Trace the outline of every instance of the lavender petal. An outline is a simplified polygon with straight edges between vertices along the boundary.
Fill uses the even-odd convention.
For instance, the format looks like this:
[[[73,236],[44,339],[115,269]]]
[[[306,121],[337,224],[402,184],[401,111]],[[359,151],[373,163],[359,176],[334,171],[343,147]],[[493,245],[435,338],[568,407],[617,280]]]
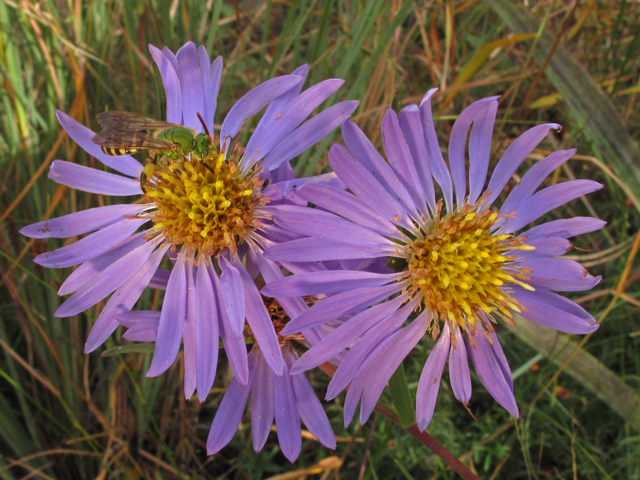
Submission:
[[[482,192],[486,180],[490,155],[492,135],[494,125],[498,106],[498,103],[495,97],[490,97],[491,100],[484,110],[478,113],[475,119],[469,142],[469,156],[470,160],[469,175],[469,204],[474,205]]]
[[[246,319],[266,361],[269,366],[276,375],[283,375],[283,360],[277,336],[261,295],[245,268],[238,261],[233,264],[238,270],[240,274],[244,288],[245,296]]]
[[[434,412],[444,366],[451,347],[450,332],[448,324],[446,323],[438,341],[429,354],[421,374],[416,395],[416,418],[418,427],[420,431],[424,431],[432,420]]]
[[[202,79],[203,101],[200,113],[209,132],[213,132],[214,122],[214,116],[216,108],[217,98],[217,90],[219,87],[221,69],[216,65],[216,69],[212,68],[214,64],[219,63],[222,67],[222,57],[217,57],[213,64],[210,61],[209,55],[205,47],[202,44],[197,51],[199,63],[199,67],[201,71]],[[215,80],[211,74],[215,74]],[[218,84],[214,86],[214,81]],[[200,122],[198,122],[201,129]]]
[[[319,237],[309,237],[275,245],[267,249],[266,254],[267,258],[274,261],[305,262],[350,259],[359,259],[376,258],[393,254],[390,249],[349,245],[324,239]]]
[[[321,444],[331,449],[336,449],[336,440],[329,421],[325,412],[313,388],[310,384],[305,375],[301,374],[295,375],[291,374],[291,379],[298,411],[300,417],[307,428],[318,440]],[[290,367],[296,361],[297,355],[289,348],[283,352],[286,364]]]
[[[190,41],[183,45],[178,51],[176,55],[178,63],[178,68],[177,70],[181,88],[182,104],[182,124],[199,132],[203,130],[202,126],[195,112],[203,113],[204,100],[203,77],[197,50],[195,44]]]
[[[355,171],[346,170],[342,173],[334,168],[339,177],[346,182],[358,186],[358,191],[350,187],[355,194],[361,197],[366,196],[363,200],[371,205],[381,204],[387,214],[387,218],[394,219],[398,217],[396,221],[404,226],[412,224],[407,215],[410,209],[414,211],[410,195],[391,167],[377,151],[371,142],[358,126],[350,121],[345,121],[342,126],[342,131],[345,142],[349,149],[350,155],[342,148],[334,153],[345,157],[341,160],[339,156],[334,161],[342,161],[344,169],[350,164],[344,161],[348,159],[352,161],[351,154],[357,161],[357,166]],[[366,186],[376,189],[370,194]],[[348,182],[343,177],[345,173],[349,173]],[[365,173],[365,177],[360,177],[358,170]]]
[[[222,270],[222,274],[220,278],[220,286],[225,309],[230,323],[232,333],[237,336],[242,335],[245,321],[245,294],[240,274],[236,268],[224,258],[220,256],[218,263]]]
[[[315,116],[297,128],[277,144],[262,163],[262,167],[266,169],[273,170],[279,167],[283,162],[287,162],[294,158],[321,140],[337,127],[355,111],[359,103],[358,101],[344,101],[330,107]]]
[[[57,183],[65,185],[75,189],[87,192],[115,196],[122,196],[137,195],[141,194],[139,181],[65,161],[61,160],[54,160],[51,165],[48,177]]]
[[[63,268],[77,265],[104,253],[130,236],[143,224],[149,220],[145,219],[140,220],[126,219],[110,225],[98,231],[93,233],[74,243],[40,255],[34,258],[34,262],[42,266],[50,268]]]
[[[217,309],[215,299],[215,294],[207,266],[201,264],[197,270],[196,288],[195,293],[196,300],[195,322],[197,359],[196,364],[197,392],[200,402],[204,402],[214,383],[217,367],[219,348],[218,339],[219,333]]]
[[[147,242],[116,261],[75,293],[60,306],[54,314],[57,317],[67,317],[78,314],[94,305],[111,293],[124,283],[142,267],[153,251],[155,244],[151,242]]]
[[[145,320],[135,324],[126,331],[122,336],[125,340],[140,342],[155,342],[157,339],[157,333],[159,325],[159,314],[157,318]]]
[[[449,371],[450,381],[455,397],[466,406],[469,402],[472,392],[472,388],[468,362],[466,347],[458,325],[453,328],[453,334],[456,343],[452,342],[449,354]]]
[[[591,180],[583,180],[566,181],[565,182],[544,188],[531,196],[521,204],[517,212],[517,218],[508,219],[503,227],[498,230],[498,233],[515,232],[522,228],[529,223],[534,221],[546,213],[578,197],[601,189],[603,185]]]
[[[269,297],[282,296],[301,296],[321,294],[337,293],[363,287],[377,287],[396,281],[403,274],[380,274],[357,271],[321,271],[294,275],[281,279],[263,287],[262,294]]]
[[[283,374],[274,376],[275,410],[275,419],[276,423],[278,440],[283,454],[289,461],[294,462],[299,455],[301,448],[301,431],[300,422],[292,380],[289,374],[288,367],[283,363]]]
[[[151,365],[146,374],[147,377],[156,377],[170,368],[178,353],[182,339],[184,323],[186,315],[187,292],[186,261],[185,254],[181,252],[170,276],[162,306],[157,337],[156,346]]]
[[[223,122],[221,129],[220,137],[222,145],[226,144],[228,138],[233,138],[239,131],[245,120],[257,113],[274,99],[302,81],[302,78],[295,75],[286,75],[268,80],[254,88],[238,101],[231,109]]]
[[[423,216],[428,216],[426,201],[426,195],[419,181],[418,174],[412,156],[401,129],[398,117],[394,110],[390,109],[384,115],[381,128],[384,148],[387,158],[389,162],[398,175],[406,189],[410,193],[411,201],[410,205]],[[415,213],[411,216],[418,217]]]
[[[74,293],[95,277],[113,263],[136,248],[146,243],[144,231],[136,234],[131,235],[121,242],[106,252],[85,262],[72,272],[63,283],[58,291],[58,295],[62,296]]]
[[[115,291],[101,312],[91,330],[85,345],[84,353],[89,353],[93,351],[104,342],[119,325],[119,321],[116,317],[121,314],[130,310],[140,297],[153,274],[157,269],[168,247],[162,247],[153,252],[142,266],[126,281]]]
[[[200,299],[196,299],[195,292],[196,288],[194,278],[193,264],[190,258],[186,264],[186,277],[187,281],[185,321],[183,327],[183,333],[184,353],[183,357],[184,363],[184,394],[187,401],[191,398],[197,387],[197,373],[196,369],[198,356],[201,354],[197,350],[196,314],[197,304]]]
[[[134,216],[150,207],[147,205],[132,205],[120,204],[115,205],[93,208],[70,214],[29,225],[21,229],[20,233],[30,238],[67,238],[86,233],[108,226],[122,219],[126,216]]]
[[[487,209],[500,194],[509,180],[524,160],[533,150],[547,135],[551,129],[561,130],[561,126],[554,123],[550,123],[536,126],[528,130],[516,139],[505,151],[495,168],[487,188],[490,193],[483,207]]]
[[[230,442],[235,434],[242,417],[251,389],[251,385],[255,376],[256,366],[256,361],[255,357],[250,357],[251,368],[249,381],[247,385],[243,385],[236,379],[232,380],[222,400],[214,418],[207,441],[207,454],[211,455],[218,452]]]
[[[513,392],[513,383],[511,375],[507,364],[507,371],[505,371],[504,366],[506,362],[497,338],[492,337],[493,345],[487,339],[482,332],[479,331],[475,336],[475,346],[472,346],[467,333],[464,334],[467,347],[467,352],[469,353],[476,372],[487,390],[495,400],[517,419],[519,415],[517,404]]]
[[[284,335],[290,335],[326,322],[330,320],[360,309],[366,308],[394,295],[399,292],[404,288],[403,283],[380,287],[374,287],[356,288],[334,296],[327,298],[301,313],[299,316],[291,320],[281,332]]]
[[[431,98],[438,88],[428,90],[420,103],[421,122],[423,127],[423,133],[427,149],[427,155],[430,167],[433,177],[441,188],[444,196],[447,211],[452,211],[453,207],[453,187],[450,173],[444,161],[435,130],[431,107]]]
[[[166,115],[167,122],[180,124],[182,121],[182,108],[181,89],[176,67],[171,61],[169,57],[162,51],[149,44],[149,50],[158,68],[162,81],[165,92],[167,110]]]
[[[599,325],[589,313],[576,303],[564,297],[542,289],[537,289],[534,293],[517,286],[513,288],[512,297],[524,306],[528,311],[522,311],[521,315],[539,324],[562,332],[576,334],[588,334],[598,329]]]
[[[436,208],[435,192],[431,170],[427,157],[427,149],[424,136],[423,131],[419,108],[415,105],[409,105],[401,110],[399,119],[401,128],[415,165],[419,179],[425,193],[428,205],[432,212],[435,212]]]
[[[253,445],[254,451],[259,452],[266,442],[275,416],[275,396],[274,387],[275,381],[273,373],[265,361],[259,349],[254,346],[249,356],[255,355],[257,364],[255,377],[251,389],[251,424]]]
[[[582,234],[596,231],[605,226],[606,222],[597,218],[587,217],[575,217],[573,218],[556,220],[534,227],[520,235],[527,237],[528,241],[546,237],[551,237],[570,238]]]
[[[95,133],[76,121],[71,117],[62,111],[56,110],[56,116],[59,122],[71,139],[90,155],[96,158],[102,163],[116,171],[132,177],[138,177],[142,169],[142,165],[134,158],[129,155],[125,155],[116,157],[106,155],[102,150],[100,146],[92,142]]]

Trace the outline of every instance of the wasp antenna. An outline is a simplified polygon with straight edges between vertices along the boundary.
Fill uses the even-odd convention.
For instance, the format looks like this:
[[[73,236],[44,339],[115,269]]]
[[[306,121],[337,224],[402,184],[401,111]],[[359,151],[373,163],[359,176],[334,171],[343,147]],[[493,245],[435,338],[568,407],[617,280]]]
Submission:
[[[198,117],[210,142],[211,143],[213,143],[213,141],[209,131],[203,118],[199,112],[195,112]]]

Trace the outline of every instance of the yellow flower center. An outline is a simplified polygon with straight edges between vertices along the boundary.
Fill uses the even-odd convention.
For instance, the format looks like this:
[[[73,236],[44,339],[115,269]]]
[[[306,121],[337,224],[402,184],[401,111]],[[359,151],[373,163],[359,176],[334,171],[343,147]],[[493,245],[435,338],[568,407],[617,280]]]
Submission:
[[[254,215],[255,207],[262,203],[261,189],[262,183],[256,174],[243,178],[234,161],[227,161],[222,153],[213,153],[205,158],[196,158],[189,155],[175,161],[170,162],[163,158],[156,163],[150,163],[145,168],[142,176],[145,201],[154,202],[158,209],[153,212],[154,231],[161,233],[164,238],[175,246],[183,246],[202,255],[213,255],[221,249],[228,248],[233,252],[237,251],[237,245],[250,229],[255,229],[260,225]]]
[[[426,226],[423,238],[417,239],[406,247],[413,291],[422,293],[424,306],[444,321],[451,321],[466,330],[469,324],[474,331],[475,316],[483,312],[489,315],[497,309],[507,318],[511,317],[509,309],[519,312],[518,302],[511,298],[502,287],[505,283],[516,284],[530,290],[534,289],[521,280],[528,280],[525,269],[510,264],[516,257],[503,255],[512,250],[533,250],[534,247],[521,243],[525,239],[507,234],[492,235],[491,230],[499,213],[489,211],[477,212],[477,206],[466,205],[458,212],[441,217],[439,210],[433,220]]]

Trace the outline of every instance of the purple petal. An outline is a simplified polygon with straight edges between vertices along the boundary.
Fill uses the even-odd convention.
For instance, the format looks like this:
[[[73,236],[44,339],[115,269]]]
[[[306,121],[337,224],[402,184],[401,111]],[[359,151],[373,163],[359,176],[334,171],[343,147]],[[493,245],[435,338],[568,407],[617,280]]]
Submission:
[[[336,188],[325,185],[314,184],[310,184],[301,188],[296,192],[298,196],[317,206],[328,210],[349,220],[363,227],[368,228],[386,236],[402,240],[406,239],[393,224],[380,215],[367,204],[358,199],[355,195],[345,192]]]
[[[414,162],[400,126],[398,116],[394,110],[390,109],[384,115],[381,128],[384,148],[387,158],[406,188],[410,192],[411,200],[410,206],[418,211],[424,216],[428,216],[426,201],[426,195],[419,181],[418,174],[415,167]],[[411,216],[417,217],[414,209]]]
[[[518,185],[512,190],[501,208],[501,213],[506,214],[518,209],[524,200],[531,196],[544,180],[551,173],[575,154],[576,149],[560,150],[553,153],[544,159],[538,162],[529,169],[522,178]]]
[[[409,105],[401,111],[399,119],[403,134],[408,146],[416,168],[419,179],[426,196],[426,200],[432,212],[436,211],[436,204],[435,193],[431,171],[427,157],[427,150],[422,127],[419,108],[415,105]]]
[[[431,314],[424,312],[408,326],[399,330],[390,336],[378,346],[358,372],[355,379],[350,388],[356,391],[362,389],[362,400],[360,412],[360,423],[363,424],[367,421],[388,381],[405,358],[422,338],[430,323]],[[346,419],[346,407],[345,409],[345,421]]]
[[[330,400],[334,398],[351,382],[361,366],[367,358],[376,348],[380,343],[384,339],[392,332],[397,330],[406,320],[413,311],[417,304],[417,298],[413,301],[409,302],[362,335],[350,349],[342,360],[329,385],[325,399]],[[348,320],[345,323],[352,321]]]
[[[107,155],[102,151],[100,146],[92,142],[95,133],[79,123],[62,111],[56,110],[56,116],[59,122],[71,139],[75,141],[78,145],[90,155],[96,158],[102,163],[116,171],[132,177],[138,177],[143,167],[136,159],[128,155],[115,157]]]
[[[314,390],[304,374],[291,375],[294,393],[299,415],[308,430],[326,447],[332,449],[336,449],[336,440],[329,421],[325,412]],[[286,362],[289,367],[296,361],[297,355],[288,347],[283,353]]]
[[[262,294],[269,297],[280,296],[300,296],[336,293],[363,287],[378,287],[396,281],[402,273],[384,274],[356,271],[320,271],[289,276],[265,286],[262,290]]]
[[[126,331],[122,336],[125,340],[140,342],[155,342],[157,339],[157,333],[159,325],[159,311],[157,318],[148,319],[135,324]]]
[[[572,301],[554,293],[541,289],[531,292],[516,286],[513,290],[512,297],[524,306],[526,310],[521,315],[541,325],[563,332],[575,334],[587,334],[597,330],[599,326],[594,318],[580,306]]]
[[[329,161],[332,168],[353,193],[359,197],[362,201],[389,221],[401,226],[411,231],[415,227],[403,207],[396,199],[394,194],[388,193],[384,186],[362,164],[355,160],[342,145],[332,145],[329,154]],[[345,121],[345,125],[350,123]]]
[[[357,160],[358,166],[355,172],[351,172],[349,179],[355,186],[364,184],[365,188],[357,188],[363,192],[368,192],[366,185],[370,185],[377,190],[367,197],[374,202],[364,199],[368,203],[374,205],[378,203],[384,204],[385,208],[391,208],[389,217],[393,219],[398,218],[396,222],[405,225],[412,225],[405,212],[411,210],[415,212],[410,194],[399,179],[391,166],[386,162],[360,128],[354,123],[350,121],[344,121],[342,128],[343,137],[351,155]],[[364,171],[368,180],[362,181],[357,174],[358,169]],[[359,196],[365,195],[357,192],[351,187],[349,188]],[[397,214],[391,213],[395,209],[397,210]],[[343,177],[340,172],[336,170],[339,176]],[[348,153],[346,158],[352,159]],[[348,162],[342,167],[347,168]],[[355,174],[355,179],[351,177]],[[349,173],[348,169],[345,173]]]
[[[105,341],[117,327],[120,322],[116,317],[121,314],[130,310],[140,297],[148,284],[153,274],[157,269],[168,247],[161,247],[151,254],[145,263],[126,281],[115,291],[101,312],[92,328],[85,345],[84,353],[89,353],[93,351]]]
[[[508,252],[507,256],[514,256],[518,259],[539,257],[544,256],[560,256],[567,252],[572,246],[570,241],[563,238],[552,237],[536,239],[531,241],[527,240],[526,243],[536,249],[532,251],[527,251],[515,250]]]
[[[250,159],[250,166],[270,153],[281,141],[298,127],[317,107],[342,86],[345,80],[331,79],[322,82],[308,89],[301,94],[288,101],[286,105],[281,105],[279,112],[269,111],[270,116],[261,120],[247,145],[244,156]]]
[[[454,123],[450,137],[448,154],[450,169],[456,196],[456,203],[460,205],[465,203],[466,191],[467,186],[465,153],[468,134],[472,123],[474,132],[472,134],[475,141],[473,147],[481,146],[483,152],[475,152],[470,142],[469,148],[470,166],[472,154],[474,160],[479,162],[477,174],[483,175],[481,186],[483,186],[486,176],[490,152],[492,130],[498,103],[495,98],[491,97],[476,101],[463,110]],[[487,119],[483,118],[482,120],[488,120],[488,125],[481,125],[478,115],[490,106],[494,107],[493,116]],[[485,128],[481,135],[479,129],[483,127]],[[486,127],[490,127],[487,133]],[[470,179],[473,178],[470,171]],[[481,158],[477,159],[479,153]]]
[[[34,262],[42,266],[50,268],[62,268],[77,265],[104,253],[130,236],[143,224],[149,219],[136,220],[132,219],[126,219],[110,225],[74,243],[40,255],[34,258]]]
[[[197,303],[192,259],[188,259],[186,265],[187,290],[186,293],[186,311],[183,329],[184,355],[184,394],[187,401],[191,398],[197,387],[197,377],[196,366],[199,353],[197,350],[196,313],[197,308],[196,303]]]
[[[75,292],[113,263],[136,248],[146,243],[144,231],[136,234],[131,235],[110,250],[85,262],[72,272],[63,283],[58,291],[58,295],[62,296]]]
[[[268,211],[273,214],[276,224],[286,229],[303,235],[321,237],[331,241],[352,245],[378,248],[382,249],[387,247],[389,255],[395,253],[395,243],[365,227],[357,225],[336,215],[313,208],[284,205],[270,207]]]
[[[249,375],[246,344],[243,335],[239,336],[233,334],[231,328],[224,306],[221,291],[220,281],[211,263],[206,267],[213,286],[217,310],[218,322],[220,335],[223,341],[223,346],[232,369],[237,379],[245,386],[249,380]]]
[[[265,106],[278,96],[302,82],[302,78],[295,75],[287,75],[271,79],[257,86],[236,102],[227,115],[222,125],[220,134],[221,142],[224,146],[226,142],[227,137],[232,138],[238,133],[244,121],[258,112]]]
[[[601,280],[601,276],[594,277],[588,274],[583,277],[571,280],[567,280],[552,278],[549,279],[532,277],[526,282],[536,288],[542,288],[547,290],[562,291],[586,291],[590,290],[598,284]]]
[[[455,337],[455,343],[452,342],[449,354],[449,371],[450,381],[455,397],[466,406],[471,398],[472,388],[465,343],[458,326],[454,326],[453,333]]]
[[[149,287],[155,289],[166,290],[168,280],[170,276],[170,272],[165,270],[161,270],[159,269],[153,277],[150,282]]]
[[[196,358],[197,391],[200,402],[204,402],[211,389],[215,379],[219,349],[218,339],[219,335],[218,318],[213,286],[206,266],[201,264],[197,270],[196,288],[195,292],[196,302],[195,323],[197,360]]]
[[[511,232],[515,232],[522,228],[529,223],[534,221],[546,213],[578,197],[601,189],[603,185],[591,180],[586,180],[582,179],[565,182],[548,187],[534,194],[522,203],[516,214],[517,218],[508,219],[503,227],[498,230],[499,233]]]
[[[499,343],[498,336],[492,335],[493,346],[482,332],[478,328],[478,332],[475,336],[475,347],[471,345],[468,334],[465,332],[465,341],[467,345],[467,350],[470,355],[476,372],[478,376],[487,390],[495,400],[517,419],[519,415],[517,404],[513,392],[513,382],[509,368]]]
[[[182,122],[182,104],[180,84],[176,70],[169,57],[162,51],[149,44],[149,50],[158,68],[163,84],[165,92],[167,108],[166,116],[167,122],[181,124]]]
[[[289,461],[294,462],[299,455],[301,448],[301,429],[299,416],[292,380],[289,374],[288,367],[283,363],[283,374],[274,376],[275,410],[275,419],[276,423],[278,440],[283,454]]]
[[[486,180],[491,149],[492,134],[495,121],[498,104],[496,99],[492,97],[485,108],[480,111],[475,118],[469,141],[469,156],[470,160],[469,175],[469,205],[475,204],[483,189]]]
[[[252,353],[249,357],[250,368],[249,381],[248,385],[243,385],[235,379],[230,384],[222,400],[214,418],[207,441],[207,454],[211,455],[218,452],[230,442],[235,434],[242,417],[250,392],[256,369],[256,355]]]
[[[212,81],[211,88],[212,89],[211,94],[212,101],[211,106],[212,107],[209,119],[205,118],[205,122],[209,128],[209,132],[213,135],[214,127],[214,119],[217,108],[217,99],[221,83],[221,78],[223,67],[223,60],[221,56],[218,56],[211,65],[210,69],[211,81]],[[207,93],[205,89],[205,102]],[[209,121],[211,122],[211,126],[209,126]]]
[[[241,263],[237,262],[233,264],[239,271],[244,288],[246,315],[246,319],[266,361],[269,366],[276,375],[282,375],[283,361],[278,339],[269,314],[265,307],[264,302],[255,284]]]
[[[275,261],[304,262],[349,259],[377,258],[382,256],[391,255],[393,252],[386,248],[365,247],[354,245],[347,245],[342,243],[330,241],[323,238],[315,237],[308,237],[276,245],[267,249],[266,254],[269,259]]]
[[[273,373],[264,360],[258,347],[254,346],[251,354],[256,355],[256,373],[251,390],[251,425],[254,451],[259,452],[266,442],[275,417],[275,400],[274,385],[275,381]]]
[[[444,328],[438,341],[429,354],[421,374],[416,395],[416,418],[418,427],[422,432],[426,429],[433,417],[441,379],[445,363],[450,350],[451,343],[449,326],[446,322]]]
[[[142,323],[146,321],[155,320],[159,321],[160,316],[160,312],[156,311],[142,311],[138,310],[136,311],[128,311],[118,314],[116,318],[120,324],[129,329],[138,323]]]
[[[453,189],[451,177],[443,158],[435,129],[431,108],[431,98],[438,88],[435,88],[428,91],[420,102],[421,121],[423,126],[423,133],[426,143],[428,160],[433,177],[441,187],[447,208],[447,211],[452,211],[453,207]]]
[[[75,189],[87,192],[107,195],[118,196],[140,195],[141,193],[139,181],[65,161],[59,160],[54,160],[51,165],[48,177],[57,183],[65,185]]]
[[[280,267],[273,262],[264,257],[261,252],[255,252],[256,259],[261,275],[267,284],[276,280],[285,277]],[[275,298],[290,318],[295,318],[302,312],[308,308],[304,300],[299,297],[277,297]]]
[[[518,263],[519,265],[533,272],[526,274],[533,279],[571,280],[579,279],[588,275],[587,271],[582,265],[575,261],[563,258],[530,258]]]
[[[178,67],[177,71],[181,87],[182,105],[182,124],[199,132],[203,130],[202,126],[195,112],[203,113],[204,100],[203,79],[198,53],[195,44],[190,41],[185,44],[178,50],[177,55]]]
[[[500,194],[509,180],[524,160],[533,150],[547,135],[551,129],[559,130],[563,127],[554,123],[549,123],[536,126],[528,130],[516,139],[506,150],[496,166],[488,185],[487,190],[490,194],[484,204],[484,208],[488,208]]]
[[[263,168],[271,170],[278,168],[283,162],[287,162],[303,152],[321,140],[336,128],[354,112],[360,101],[344,101],[330,107],[315,116],[296,129],[281,141],[275,147],[264,160],[262,164]]]
[[[225,310],[230,323],[232,333],[237,336],[242,335],[244,329],[245,315],[245,294],[240,274],[236,268],[232,265],[223,257],[219,257],[218,263],[222,270],[220,281],[221,290]]]
[[[587,217],[576,217],[568,219],[562,219],[556,220],[534,227],[520,235],[527,237],[528,240],[532,240],[545,237],[551,237],[570,238],[582,234],[596,231],[605,226],[606,222],[597,218]]]
[[[111,293],[124,283],[142,267],[149,257],[155,248],[156,244],[152,242],[147,242],[116,261],[79,290],[63,303],[53,315],[57,317],[67,317],[78,314],[94,305]]]
[[[121,204],[115,205],[93,208],[51,219],[24,227],[20,231],[21,234],[31,238],[67,238],[86,233],[105,227],[123,219],[124,216],[134,216],[150,207],[147,205],[130,205]]]
[[[157,338],[156,345],[151,365],[146,374],[147,377],[155,377],[166,371],[173,363],[178,353],[182,339],[184,323],[186,315],[187,291],[186,264],[187,260],[185,254],[181,252],[170,276],[162,306]]]
[[[222,57],[217,57],[213,64],[210,61],[209,55],[205,47],[202,44],[197,51],[202,78],[203,100],[202,108],[198,110],[201,115],[210,134],[212,134],[214,125],[214,116],[216,108],[217,98],[217,91],[219,85],[222,62]],[[215,80],[217,84],[214,92],[214,81],[212,77],[212,71],[217,76]],[[213,66],[216,62],[221,65],[214,70]],[[200,122],[198,122],[201,129],[202,129]]]
[[[406,300],[406,296],[401,296],[391,300],[377,305],[367,309],[354,316],[346,321],[328,335],[319,343],[303,354],[292,369],[292,374],[298,374],[316,367],[328,361],[340,352],[354,343],[370,329],[374,329],[378,324],[398,310],[402,304]]]
[[[281,332],[284,335],[289,335],[318,325],[351,312],[368,307],[394,295],[399,292],[404,288],[403,284],[393,284],[388,286],[371,288],[367,287],[363,288],[356,288],[334,296],[327,298],[301,313],[298,317],[291,320]]]

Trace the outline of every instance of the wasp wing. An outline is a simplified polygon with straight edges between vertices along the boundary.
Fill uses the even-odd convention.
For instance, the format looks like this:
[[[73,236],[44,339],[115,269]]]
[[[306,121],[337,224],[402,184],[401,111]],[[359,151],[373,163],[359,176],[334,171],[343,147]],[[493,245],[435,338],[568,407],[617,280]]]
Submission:
[[[92,138],[93,142],[105,148],[138,150],[145,149],[152,149],[165,150],[173,148],[173,143],[167,140],[157,138],[156,135],[160,132],[167,129],[181,126],[173,123],[148,118],[131,112],[110,111],[98,114],[97,119],[103,130]]]

